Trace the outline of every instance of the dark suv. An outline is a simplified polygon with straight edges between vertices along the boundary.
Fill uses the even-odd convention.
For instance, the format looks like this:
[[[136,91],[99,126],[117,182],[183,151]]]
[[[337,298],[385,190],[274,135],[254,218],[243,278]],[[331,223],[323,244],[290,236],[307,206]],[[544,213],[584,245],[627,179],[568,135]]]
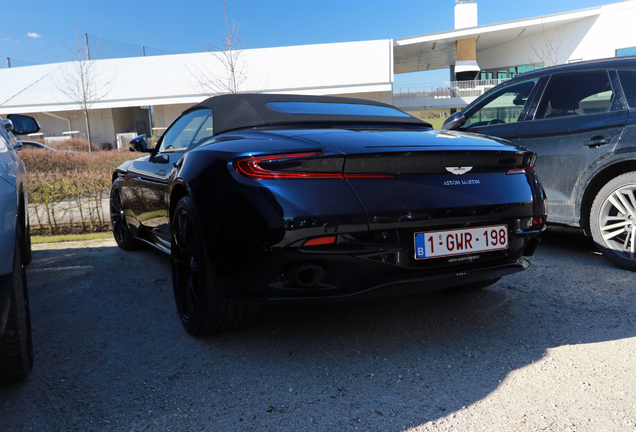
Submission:
[[[465,131],[504,138],[538,153],[537,169],[548,198],[548,222],[584,228],[587,234],[593,237],[600,251],[618,267],[636,271],[636,57],[625,57],[569,64],[541,69],[518,76],[492,89],[462,110],[448,117],[442,129]]]

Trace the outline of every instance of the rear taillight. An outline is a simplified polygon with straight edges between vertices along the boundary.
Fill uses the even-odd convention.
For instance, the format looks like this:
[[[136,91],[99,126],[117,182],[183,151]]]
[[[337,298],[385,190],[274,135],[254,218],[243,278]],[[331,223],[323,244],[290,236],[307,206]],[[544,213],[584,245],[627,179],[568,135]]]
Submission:
[[[335,157],[331,156],[320,158],[321,152],[305,152],[299,153],[259,156],[246,157],[233,162],[236,172],[245,177],[260,180],[301,180],[305,179],[318,180],[373,179],[382,178],[396,178],[392,174],[354,173],[347,174],[343,173],[343,164],[344,158],[340,156]]]
[[[536,167],[529,167],[527,168],[517,168],[508,170],[506,173],[508,175],[522,174],[535,173],[536,171]]]
[[[342,172],[311,172],[295,171],[293,167],[288,169],[271,169],[265,166],[274,162],[287,162],[291,160],[319,156],[321,152],[307,152],[305,153],[298,153],[277,155],[255,156],[242,159],[234,162],[236,171],[243,176],[254,179],[263,180],[286,179],[343,179]]]

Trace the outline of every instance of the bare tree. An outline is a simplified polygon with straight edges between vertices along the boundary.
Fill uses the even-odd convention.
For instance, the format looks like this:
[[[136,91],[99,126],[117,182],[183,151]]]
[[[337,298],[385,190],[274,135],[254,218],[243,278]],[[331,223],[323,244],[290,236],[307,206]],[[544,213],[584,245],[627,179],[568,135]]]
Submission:
[[[543,40],[540,46],[531,45],[531,49],[534,54],[539,60],[540,63],[545,67],[553,66],[559,64],[559,55],[561,52],[563,41],[563,33],[558,31],[558,27],[547,31],[544,24],[542,29],[543,35]]]
[[[220,46],[215,45],[208,41],[205,45],[206,51],[213,55],[216,60],[221,63],[224,73],[223,75],[218,76],[206,67],[196,67],[197,71],[193,74],[203,92],[210,95],[217,94],[238,93],[241,91],[241,87],[247,79],[247,75],[244,64],[241,58],[245,45],[239,35],[240,24],[233,20],[229,20],[225,0],[223,0],[223,8],[225,20],[228,32],[222,35]]]
[[[73,105],[77,106],[84,115],[87,133],[89,152],[92,152],[91,143],[91,134],[89,114],[91,108],[94,103],[107,95],[110,90],[112,79],[103,79],[99,70],[95,59],[91,59],[89,48],[88,39],[85,34],[83,39],[79,30],[77,30],[75,40],[75,46],[71,48],[67,46],[68,49],[74,57],[74,61],[66,65],[62,69],[62,77],[60,81],[56,83],[57,88],[71,100]],[[99,54],[99,42],[95,44],[93,57],[97,58]]]

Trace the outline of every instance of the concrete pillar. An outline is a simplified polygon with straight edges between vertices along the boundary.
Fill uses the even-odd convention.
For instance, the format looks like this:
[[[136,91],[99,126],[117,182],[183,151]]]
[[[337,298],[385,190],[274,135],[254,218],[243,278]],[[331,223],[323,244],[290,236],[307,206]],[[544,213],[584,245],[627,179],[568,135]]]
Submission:
[[[480,71],[476,58],[476,38],[470,38],[457,41],[456,52],[456,62],[453,70],[456,81],[474,80]],[[477,15],[477,3],[473,0],[456,0],[455,11],[455,29],[474,27],[478,26]]]

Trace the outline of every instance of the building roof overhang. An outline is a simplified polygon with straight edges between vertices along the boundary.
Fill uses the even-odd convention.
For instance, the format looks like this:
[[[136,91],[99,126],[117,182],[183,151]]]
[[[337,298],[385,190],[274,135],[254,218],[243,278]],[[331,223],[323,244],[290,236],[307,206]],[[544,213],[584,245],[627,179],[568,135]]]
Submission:
[[[602,7],[595,7],[576,11],[557,14],[461,29],[416,36],[394,39],[394,73],[401,73],[432,70],[447,68],[455,64],[456,56],[456,44],[458,40],[477,38],[477,52],[484,51],[504,44],[516,39],[551,30],[563,25],[593,19],[600,15]]]

